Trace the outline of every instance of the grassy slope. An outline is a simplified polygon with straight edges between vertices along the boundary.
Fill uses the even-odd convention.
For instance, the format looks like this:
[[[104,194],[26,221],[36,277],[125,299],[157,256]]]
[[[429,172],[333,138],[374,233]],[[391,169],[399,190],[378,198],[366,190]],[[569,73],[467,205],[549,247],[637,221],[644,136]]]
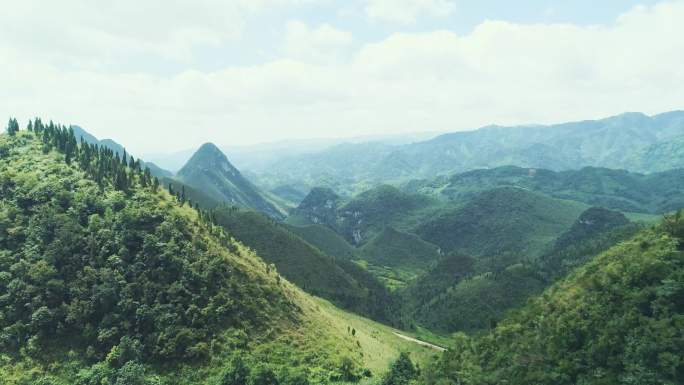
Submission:
[[[385,371],[389,363],[398,356],[399,352],[404,351],[410,352],[414,360],[423,366],[434,359],[438,355],[434,349],[424,347],[398,337],[393,333],[410,334],[370,320],[361,316],[338,309],[328,302],[317,298],[316,303],[321,311],[319,315],[324,322],[318,324],[328,325],[333,329],[346,331],[348,326],[356,330],[356,337],[351,340],[358,341],[363,351],[363,360],[364,366],[369,368],[374,373],[381,373]]]

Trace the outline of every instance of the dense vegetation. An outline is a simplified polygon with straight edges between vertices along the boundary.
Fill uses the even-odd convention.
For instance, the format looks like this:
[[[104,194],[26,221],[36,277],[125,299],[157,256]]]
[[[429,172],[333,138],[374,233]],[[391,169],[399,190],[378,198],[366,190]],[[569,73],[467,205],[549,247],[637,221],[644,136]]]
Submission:
[[[111,139],[107,139],[99,140],[79,126],[72,125],[68,128],[72,130],[77,141],[82,141],[91,145],[96,145],[108,149],[121,156],[126,152],[125,147]],[[166,177],[171,177],[172,173],[159,167],[153,163],[140,161],[142,168],[149,168],[152,175],[159,178]],[[40,122],[39,118],[37,122]],[[32,127],[30,128],[34,129],[36,128]]]
[[[511,166],[499,167],[500,168],[475,170],[429,181],[415,182],[407,185],[407,189],[455,201],[469,199],[481,192],[500,187],[519,187],[561,199],[566,199],[623,211],[633,212],[654,213],[658,214],[676,210],[684,205],[684,199],[680,193],[684,187],[684,169],[676,169],[645,175],[622,170],[588,167],[582,169],[557,172],[545,169],[534,169]]]
[[[378,234],[361,247],[359,251],[359,255],[368,262],[378,265],[394,267],[408,267],[420,269],[426,269],[436,261],[439,257],[439,247],[424,241],[416,235],[402,232],[396,230],[390,226],[387,226]]]
[[[308,292],[330,300],[339,306],[352,310],[379,320],[388,321],[393,304],[387,290],[365,271],[350,263],[330,257],[302,239],[285,226],[259,213],[232,207],[222,206],[212,211],[216,219],[216,223],[224,227],[229,234],[244,244],[254,249],[266,262],[274,264],[279,273]]]
[[[318,224],[309,224],[301,226],[290,226],[289,229],[311,244],[315,246],[327,255],[340,259],[352,259],[357,250],[352,246],[343,238],[333,230],[326,226]]]
[[[630,222],[620,213],[601,208],[590,208],[583,212],[569,230],[558,237],[550,251],[535,259],[523,258],[513,259],[507,255],[496,257],[470,257],[454,251],[446,256],[426,274],[407,287],[402,293],[405,314],[402,319],[436,331],[446,332],[463,331],[472,332],[489,328],[505,316],[506,312],[523,304],[531,297],[539,293],[558,279],[563,277],[574,268],[588,261],[594,256],[636,233],[641,226]]]
[[[261,260],[208,221],[182,199],[172,199],[137,161],[120,157],[111,150],[83,142],[78,145],[72,130],[52,124],[31,124],[31,131],[0,135],[0,377],[3,383],[18,384],[130,384],[193,383],[213,379],[224,385],[222,371],[231,371],[230,357],[244,356],[250,384],[262,384],[260,378],[270,377],[282,383],[318,383],[330,380],[354,380],[360,378],[359,358],[354,347],[323,325],[311,325],[312,310],[302,311],[307,299]]]
[[[158,173],[114,142],[105,143],[69,128],[35,119],[24,133],[15,118],[8,121],[7,134],[0,136],[0,383],[56,385],[192,384],[229,385],[299,385],[362,381],[364,385],[539,384],[684,384],[684,212],[666,215],[662,224],[648,229],[630,221],[623,213],[586,204],[657,214],[683,205],[681,169],[648,175],[595,168],[561,172],[511,167],[477,171],[407,184],[401,189],[381,184],[347,200],[326,187],[312,190],[285,223],[278,222],[284,213],[240,174],[214,145],[203,145],[176,180]],[[306,296],[300,288],[356,313],[408,329],[452,348],[438,360],[429,360],[435,349],[415,344],[388,327],[337,309],[326,301]],[[660,123],[647,152],[662,156],[663,140],[677,132],[679,115],[649,118]],[[558,160],[573,150],[549,137],[534,143],[536,156]],[[423,150],[420,145],[407,152],[391,155],[396,167],[387,173],[405,178],[402,161]],[[538,160],[519,148],[509,151],[506,159]],[[585,129],[616,134],[611,122],[599,122]],[[628,162],[632,155],[609,152],[603,162]],[[636,115],[619,119],[651,124]],[[501,130],[493,128],[476,134],[488,136]]]
[[[456,338],[457,346],[444,355],[439,363],[430,369],[431,375],[426,380],[427,384],[580,384],[679,384],[684,382],[684,265],[683,242],[684,222],[681,217],[668,219],[662,227],[644,231],[629,241],[619,244],[577,270],[533,301],[500,323],[495,329],[483,336],[471,338],[461,335]]]
[[[583,210],[583,205],[573,202],[556,200],[518,188],[501,188],[483,192],[467,203],[464,207],[442,213],[436,217],[421,224],[415,231],[422,238],[439,246],[445,251],[458,250],[470,255],[483,256],[494,256],[506,253],[515,253],[528,258],[540,255],[546,246],[562,233],[569,228]]]

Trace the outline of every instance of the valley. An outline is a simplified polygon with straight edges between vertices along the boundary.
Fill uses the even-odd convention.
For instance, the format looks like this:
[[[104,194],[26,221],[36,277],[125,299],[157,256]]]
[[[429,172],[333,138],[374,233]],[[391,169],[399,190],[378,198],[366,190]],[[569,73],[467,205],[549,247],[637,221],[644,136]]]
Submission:
[[[632,158],[609,157],[578,168],[538,168],[507,155],[498,167],[449,166],[449,175],[433,169],[421,174],[379,178],[379,184],[355,180],[346,189],[323,183],[300,195],[265,189],[265,175],[239,171],[215,144],[203,144],[176,174],[135,158],[115,141],[98,139],[79,127],[68,127],[35,119],[27,129],[9,129],[0,139],[0,375],[6,384],[190,384],[245,385],[353,383],[395,385],[386,381],[400,371],[411,384],[496,384],[505,379],[515,384],[586,384],[591,373],[606,384],[630,378],[639,383],[684,382],[682,354],[682,255],[684,184],[682,169],[611,169],[598,166],[607,164],[631,167]],[[491,128],[401,146],[406,156],[437,142],[462,141],[476,145],[502,131],[521,142],[510,148],[511,154],[540,143],[558,143],[572,132],[582,137],[589,129],[612,136],[616,125],[633,124],[634,132],[649,129],[648,152],[683,129],[679,113],[649,117],[626,115],[596,122],[555,126],[544,132],[525,126],[534,143],[514,129]],[[306,179],[307,167],[291,167],[300,177]],[[652,337],[660,341],[656,347],[646,343]]]

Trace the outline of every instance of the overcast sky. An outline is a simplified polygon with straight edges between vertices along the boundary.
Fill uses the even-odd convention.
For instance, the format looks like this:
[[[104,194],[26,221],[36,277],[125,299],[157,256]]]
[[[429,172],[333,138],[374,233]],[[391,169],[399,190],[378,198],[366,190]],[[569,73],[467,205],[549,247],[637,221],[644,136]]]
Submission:
[[[0,117],[16,116],[23,122],[36,115],[64,123],[77,124],[101,138],[114,138],[137,154],[182,150],[210,141],[223,145],[248,144],[298,138],[339,137],[425,131],[456,131],[490,124],[547,123],[606,116],[626,111],[660,112],[684,107],[684,2],[589,0],[472,1],[460,0],[214,0],[20,1],[0,0]]]

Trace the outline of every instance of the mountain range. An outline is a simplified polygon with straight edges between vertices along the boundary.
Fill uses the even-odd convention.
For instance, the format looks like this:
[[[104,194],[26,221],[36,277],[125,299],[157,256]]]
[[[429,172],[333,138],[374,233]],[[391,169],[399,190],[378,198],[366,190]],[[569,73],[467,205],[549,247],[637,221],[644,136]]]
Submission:
[[[428,140],[399,145],[382,143],[342,144],[316,153],[282,158],[266,166],[249,170],[254,175],[256,183],[270,190],[287,186],[305,190],[315,186],[327,186],[344,195],[352,195],[380,183],[397,183],[478,169],[512,165],[527,168],[542,168],[557,171],[578,169],[584,167],[602,167],[614,169],[626,169],[634,172],[651,173],[684,167],[681,144],[684,139],[684,111],[673,111],[652,116],[636,113],[627,113],[607,118],[550,125],[488,126],[476,130],[444,134]]]
[[[510,384],[675,384],[684,381],[682,277],[684,248],[684,188],[678,146],[682,136],[683,112],[648,116],[632,113],[606,119],[549,126],[489,127],[413,143],[384,141],[335,145],[319,152],[291,153],[261,171],[240,172],[212,142],[202,145],[176,174],[152,169],[149,163],[121,160],[125,148],[112,140],[99,140],[78,127],[35,124],[27,131],[11,128],[0,140],[0,377],[3,384],[136,384],[299,385],[354,383],[378,385]]]

